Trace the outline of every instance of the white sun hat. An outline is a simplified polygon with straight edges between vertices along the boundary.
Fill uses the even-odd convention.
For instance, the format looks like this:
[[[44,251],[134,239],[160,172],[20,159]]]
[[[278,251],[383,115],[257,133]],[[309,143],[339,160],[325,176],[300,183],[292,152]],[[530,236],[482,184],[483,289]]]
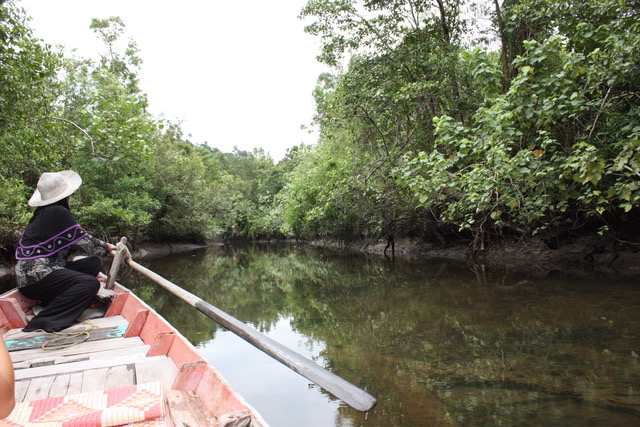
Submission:
[[[46,172],[42,174],[37,184],[37,188],[30,199],[28,203],[31,206],[37,207],[51,204],[61,200],[72,194],[80,187],[82,180],[80,176],[76,172],[69,170],[58,172]]]

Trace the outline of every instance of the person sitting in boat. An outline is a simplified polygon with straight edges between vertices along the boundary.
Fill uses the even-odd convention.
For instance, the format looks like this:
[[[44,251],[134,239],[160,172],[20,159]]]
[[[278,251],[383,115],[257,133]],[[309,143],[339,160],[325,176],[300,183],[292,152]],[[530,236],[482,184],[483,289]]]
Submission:
[[[67,171],[43,173],[38,181],[36,190],[27,204],[37,208],[21,236],[15,254],[17,262],[15,268],[17,286],[20,292],[28,298],[39,301],[43,310],[30,320],[22,331],[28,332],[42,329],[47,332],[54,332],[70,327],[91,303],[101,287],[97,278],[101,265],[100,257],[115,249],[114,245],[100,240],[87,233],[77,222],[69,207],[69,198],[81,185],[82,179],[75,171]],[[81,252],[92,255],[78,260],[68,261],[69,256],[74,252]]]

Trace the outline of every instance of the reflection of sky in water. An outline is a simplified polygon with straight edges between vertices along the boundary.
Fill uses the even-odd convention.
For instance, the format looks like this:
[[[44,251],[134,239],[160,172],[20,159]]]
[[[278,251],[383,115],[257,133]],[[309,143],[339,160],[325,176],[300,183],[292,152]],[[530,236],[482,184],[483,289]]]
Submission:
[[[280,427],[293,426],[321,427],[335,425],[339,401],[330,400],[320,392],[320,388],[308,380],[225,329],[220,328],[213,340],[199,347],[200,353],[221,372],[225,378],[271,425]],[[291,349],[323,366],[323,360],[319,353],[325,348],[322,343],[315,342],[309,346],[308,338],[292,330],[290,323],[292,319],[286,318],[278,321],[266,335]]]

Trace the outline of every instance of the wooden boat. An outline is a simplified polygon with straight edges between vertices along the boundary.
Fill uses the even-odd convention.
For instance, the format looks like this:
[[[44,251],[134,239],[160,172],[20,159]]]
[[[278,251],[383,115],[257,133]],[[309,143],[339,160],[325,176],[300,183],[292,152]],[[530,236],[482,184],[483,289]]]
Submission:
[[[267,426],[266,422],[221,375],[213,366],[201,357],[193,345],[163,318],[128,289],[116,283],[110,303],[85,311],[89,318],[61,332],[74,335],[57,335],[40,332],[21,332],[38,303],[23,296],[15,289],[0,295],[0,326],[6,331],[4,338],[14,365],[16,381],[16,408],[6,420],[0,420],[0,425],[63,425],[90,426],[94,425],[179,426]],[[53,424],[35,424],[49,421]]]

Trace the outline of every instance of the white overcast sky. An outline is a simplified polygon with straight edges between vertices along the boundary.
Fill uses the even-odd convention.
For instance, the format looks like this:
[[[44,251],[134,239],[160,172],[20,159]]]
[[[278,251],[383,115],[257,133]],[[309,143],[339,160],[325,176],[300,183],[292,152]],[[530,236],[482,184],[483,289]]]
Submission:
[[[92,18],[120,17],[127,27],[126,36],[137,43],[143,63],[140,73],[140,86],[148,95],[151,113],[181,123],[184,134],[192,143],[206,143],[225,152],[263,148],[276,161],[280,160],[288,149],[303,142],[309,144],[316,143],[317,135],[299,127],[310,124],[315,106],[312,94],[318,75],[327,69],[315,59],[319,52],[319,40],[303,32],[304,22],[296,18],[307,0],[247,0],[241,1],[187,0],[21,0],[16,3],[23,7],[32,19],[30,25],[37,37],[52,45],[62,44],[69,49],[76,48],[79,56],[96,58],[103,47],[89,27]]]

